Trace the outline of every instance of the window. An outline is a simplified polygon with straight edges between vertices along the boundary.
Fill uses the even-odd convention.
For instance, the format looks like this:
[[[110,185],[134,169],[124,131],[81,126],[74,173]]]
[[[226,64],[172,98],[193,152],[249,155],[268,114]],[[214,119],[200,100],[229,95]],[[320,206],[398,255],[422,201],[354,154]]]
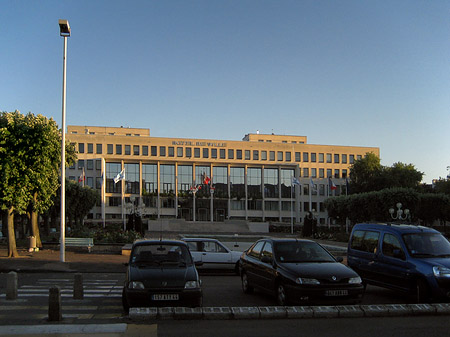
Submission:
[[[116,144],[116,153],[117,155],[121,155],[122,153],[122,145],[120,144]]]
[[[183,157],[183,148],[181,147],[177,147],[177,157]]]
[[[278,173],[278,169],[270,168],[265,168],[264,171],[264,193],[265,197],[270,198],[278,198],[279,196],[279,188],[278,181],[279,183]]]
[[[339,163],[340,161],[339,154],[334,154],[334,163]]]
[[[283,161],[283,152],[281,151],[277,151],[277,161]]]
[[[102,144],[96,144],[96,153],[98,154],[102,154]]]
[[[314,162],[315,164],[316,160],[316,153],[311,153],[311,162]]]
[[[211,158],[212,158],[216,159],[217,157],[217,149],[211,149]]]
[[[170,157],[174,157],[174,147],[168,147],[168,156]]]
[[[327,169],[327,178],[331,178],[332,176],[332,169]]]
[[[133,154],[135,155],[139,155],[140,153],[140,146],[138,145],[133,145]]]
[[[301,153],[299,152],[295,152],[295,160],[296,162],[300,162],[301,160]]]
[[[401,259],[405,260],[405,254],[400,243],[394,235],[387,233],[384,236],[382,246],[382,251],[383,255],[387,256]]]
[[[234,150],[232,149],[228,149],[228,159],[234,159]],[[220,149],[220,159],[225,159],[225,149]],[[222,150],[223,152],[223,158],[222,155]]]
[[[245,150],[245,160],[250,160],[250,150]]]
[[[349,158],[349,163],[352,164],[354,163],[354,155],[350,155]]]
[[[94,188],[94,181],[93,177],[87,177],[86,180],[86,185],[90,187],[90,188]]]
[[[78,169],[83,169],[85,166],[85,161],[83,160],[78,160]]]
[[[319,168],[319,178],[324,178],[324,169],[323,168]]]
[[[101,169],[101,160],[96,160],[95,162],[96,170],[100,171]]]
[[[194,148],[194,157],[196,158],[200,158],[200,148]]]
[[[319,153],[319,163],[324,163],[324,154],[323,153]]]
[[[113,144],[107,144],[107,154],[113,154]]]
[[[164,146],[160,146],[160,154],[158,155],[162,156],[166,156],[166,147]]]
[[[263,161],[267,160],[267,151],[261,151],[261,160],[265,160]]]
[[[151,156],[157,156],[157,146],[151,146]]]
[[[327,153],[326,156],[326,162],[328,163],[332,163],[332,155],[331,153]]]
[[[79,143],[78,146],[78,152],[80,153],[84,153],[85,150],[84,143]]]
[[[94,166],[93,160],[87,160],[86,163],[86,167],[87,165],[86,169],[89,170],[93,170]]]
[[[209,158],[209,149],[207,148],[203,148],[203,158]]]
[[[351,240],[351,248],[358,250],[372,253],[376,253],[376,250],[378,246],[379,236],[380,236],[379,232],[356,230]]]
[[[273,258],[273,250],[271,242],[266,242],[266,245],[265,243],[264,248],[261,255],[262,257]]]
[[[87,153],[88,153],[92,154],[93,152],[93,143],[88,143],[88,149]]]
[[[317,169],[315,168],[311,168],[311,177],[313,178],[317,178]]]
[[[309,168],[303,168],[303,177],[305,178],[309,177]]]
[[[347,164],[347,154],[342,154],[342,162],[343,164]]]
[[[260,241],[253,247],[249,253],[250,256],[254,257],[259,259],[259,256],[263,247],[265,241]]]
[[[236,159],[237,159],[241,160],[242,158],[242,150],[236,150]]]
[[[275,161],[275,151],[270,151],[269,154],[269,160],[271,161]]]
[[[126,190],[126,193],[139,194],[140,192],[140,184],[139,179],[140,175],[139,168],[139,164],[135,163],[125,163],[124,167],[126,174],[125,178],[126,182],[125,186]]]
[[[361,160],[362,158],[362,156],[361,155],[357,155],[357,160]]]
[[[267,199],[264,203],[265,209],[267,211],[278,211],[279,209],[279,205],[278,201],[267,201]]]
[[[257,150],[253,150],[253,160],[259,160],[259,151]]]
[[[285,152],[285,160],[289,162],[291,161],[291,152]]]
[[[343,169],[342,172],[342,178],[347,178],[347,169]]]
[[[185,149],[186,153],[186,157],[191,158],[192,156],[192,148],[190,147],[188,147]]]
[[[142,145],[142,155],[144,156],[148,156],[148,146],[144,145],[143,147]]]
[[[335,169],[334,172],[334,178],[340,178],[340,170],[339,169]]]
[[[125,145],[125,155],[131,155],[131,146],[129,145]]]
[[[309,162],[309,153],[305,152],[303,152],[303,162]]]

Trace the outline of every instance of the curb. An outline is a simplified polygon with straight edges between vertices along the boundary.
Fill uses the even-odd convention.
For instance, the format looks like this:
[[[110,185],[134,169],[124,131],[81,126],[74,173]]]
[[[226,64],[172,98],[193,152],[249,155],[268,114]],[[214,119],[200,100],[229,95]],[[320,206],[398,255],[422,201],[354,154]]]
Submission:
[[[129,315],[129,319],[133,321],[176,320],[221,320],[264,319],[284,319],[307,318],[348,318],[371,317],[387,317],[410,316],[439,315],[450,315],[450,303],[438,303],[434,304],[397,304],[375,305],[321,306],[291,306],[237,307],[199,307],[195,308],[181,307],[168,307],[130,308]]]

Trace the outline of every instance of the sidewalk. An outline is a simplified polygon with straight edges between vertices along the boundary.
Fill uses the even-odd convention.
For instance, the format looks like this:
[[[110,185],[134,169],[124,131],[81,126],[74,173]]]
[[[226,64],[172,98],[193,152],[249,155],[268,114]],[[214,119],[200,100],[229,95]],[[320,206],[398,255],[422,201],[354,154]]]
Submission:
[[[14,258],[7,258],[8,250],[4,247],[0,247],[0,272],[4,273],[12,271],[21,272],[59,272],[102,273],[126,273],[126,268],[124,263],[128,262],[128,256],[117,254],[74,251],[65,251],[65,262],[60,261],[60,250],[44,249],[34,252],[29,252],[24,249],[18,249],[20,257]]]

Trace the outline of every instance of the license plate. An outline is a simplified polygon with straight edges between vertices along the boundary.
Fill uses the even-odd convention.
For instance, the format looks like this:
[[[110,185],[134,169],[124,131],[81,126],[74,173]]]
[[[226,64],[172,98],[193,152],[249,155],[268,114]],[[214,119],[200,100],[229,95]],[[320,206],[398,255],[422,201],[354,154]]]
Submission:
[[[328,290],[325,292],[325,296],[347,296],[348,294],[348,290]]]
[[[170,301],[179,300],[179,295],[177,294],[156,294],[152,295],[152,300],[159,301]]]

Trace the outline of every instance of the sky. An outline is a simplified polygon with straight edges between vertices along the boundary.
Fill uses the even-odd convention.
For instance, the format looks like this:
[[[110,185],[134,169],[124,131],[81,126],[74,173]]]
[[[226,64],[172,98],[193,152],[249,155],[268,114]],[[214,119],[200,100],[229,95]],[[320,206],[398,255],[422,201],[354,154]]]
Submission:
[[[63,38],[59,36],[58,19],[68,19],[72,30],[67,49],[67,98],[66,125],[75,125],[149,128],[151,136],[195,139],[240,140],[248,133],[269,133],[306,136],[309,144],[379,147],[382,166],[391,166],[397,162],[412,164],[424,174],[424,182],[447,176],[450,163],[450,3],[446,0],[324,1],[253,0],[133,1],[0,0],[0,111],[41,114],[53,119],[61,126],[62,110]]]

